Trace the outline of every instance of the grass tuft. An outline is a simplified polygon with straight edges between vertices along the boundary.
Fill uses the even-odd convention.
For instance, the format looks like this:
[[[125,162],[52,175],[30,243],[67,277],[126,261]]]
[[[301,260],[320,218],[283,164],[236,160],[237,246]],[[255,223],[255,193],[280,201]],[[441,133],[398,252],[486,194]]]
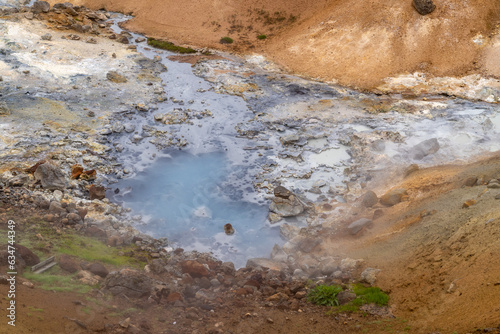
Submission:
[[[267,36],[263,34],[262,35],[258,35],[257,37],[259,40],[263,40],[267,38]]]
[[[338,306],[337,294],[343,290],[341,286],[337,285],[319,285],[310,290],[307,298],[309,302],[311,302],[317,305],[330,306]]]
[[[365,287],[359,284],[357,284],[352,287],[352,291],[363,301],[363,304],[368,304],[372,303],[383,306],[387,305],[389,300],[389,296],[383,292],[377,287]]]

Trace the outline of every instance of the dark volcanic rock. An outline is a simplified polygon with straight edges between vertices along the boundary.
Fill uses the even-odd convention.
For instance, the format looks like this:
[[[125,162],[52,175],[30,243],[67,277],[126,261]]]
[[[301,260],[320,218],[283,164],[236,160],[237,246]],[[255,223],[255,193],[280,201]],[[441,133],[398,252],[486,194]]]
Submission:
[[[26,264],[30,266],[38,264],[40,261],[39,257],[26,247],[18,244],[15,245],[17,255],[22,257]]]
[[[129,269],[123,269],[118,272],[113,272],[109,274],[103,283],[103,290],[108,291],[114,295],[118,295],[122,294],[130,298],[138,298],[150,296],[153,286],[153,280],[142,273],[138,271]]]
[[[101,277],[104,278],[109,274],[109,272],[102,264],[98,263],[91,263],[86,269],[92,273]]]
[[[70,273],[74,273],[80,270],[81,270],[81,268],[79,264],[73,259],[70,256],[66,255],[61,255],[58,261],[59,267],[66,271]]]
[[[36,14],[43,13],[41,12],[45,13],[49,12],[50,8],[50,4],[48,2],[44,1],[37,1],[32,5],[31,10],[32,12]]]
[[[436,6],[434,5],[432,0],[413,0],[413,6],[417,11],[420,15],[425,15],[429,14],[435,10]]]

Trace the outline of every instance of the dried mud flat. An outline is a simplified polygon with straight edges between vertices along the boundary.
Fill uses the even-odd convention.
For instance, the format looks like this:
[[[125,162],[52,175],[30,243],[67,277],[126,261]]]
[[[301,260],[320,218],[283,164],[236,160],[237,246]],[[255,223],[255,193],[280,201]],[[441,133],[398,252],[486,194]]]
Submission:
[[[18,322],[14,332],[25,333],[107,332],[112,333],[401,333],[445,333],[500,332],[500,253],[500,218],[499,201],[500,157],[493,155],[475,163],[396,171],[395,175],[380,176],[367,182],[364,189],[371,189],[380,197],[391,189],[404,189],[405,193],[392,206],[376,203],[367,208],[360,199],[347,205],[333,201],[315,208],[322,220],[336,222],[328,228],[313,228],[306,230],[295,251],[296,267],[276,261],[281,254],[274,254],[274,261],[259,259],[238,270],[205,254],[163,249],[162,244],[129,228],[120,215],[122,209],[104,200],[88,200],[91,181],[76,178],[64,194],[42,189],[27,169],[39,158],[57,160],[68,179],[74,163],[82,160],[87,168],[97,170],[97,178],[112,171],[123,174],[124,168],[105,155],[112,144],[101,137],[115,131],[113,113],[143,112],[148,106],[165,98],[158,76],[163,70],[157,63],[143,58],[128,47],[98,36],[82,35],[96,40],[98,44],[66,39],[74,30],[52,30],[36,20],[27,22],[23,12],[7,23],[9,32],[23,33],[28,45],[5,44],[6,70],[2,88],[8,93],[5,116],[12,128],[3,138],[2,185],[0,189],[0,220],[2,228],[10,218],[17,222],[19,240],[40,254],[48,254],[69,255],[63,271],[52,273],[66,275],[75,267],[78,276],[66,288],[85,292],[53,292],[57,288],[27,276],[18,280]],[[377,308],[357,313],[338,313],[311,304],[304,298],[312,284],[300,272],[314,273],[314,265],[319,269],[311,278],[319,282],[348,284],[375,269],[364,281],[380,287],[390,295],[390,308]],[[372,220],[371,224],[353,236],[349,225],[361,218]],[[69,75],[50,65],[50,57],[65,57]],[[127,83],[116,83],[106,75],[111,68],[127,78]],[[30,100],[25,92],[39,92],[41,85],[49,98]],[[77,92],[87,90],[89,94],[60,92],[60,80]],[[36,135],[27,142],[22,136],[27,123]],[[51,33],[55,41],[36,44],[46,32]],[[30,47],[39,51],[46,48],[41,57],[30,57]],[[18,56],[16,49],[26,50],[21,62],[9,57]],[[65,95],[66,101],[50,101],[57,94]],[[73,75],[78,72],[91,78],[74,80]],[[80,63],[81,59],[94,56],[94,63]],[[6,295],[7,285],[0,284],[0,294]],[[1,308],[5,310],[7,300],[2,297]],[[39,118],[30,118],[35,108]],[[110,30],[101,30],[101,34],[111,34]],[[329,263],[317,265],[319,259]]]

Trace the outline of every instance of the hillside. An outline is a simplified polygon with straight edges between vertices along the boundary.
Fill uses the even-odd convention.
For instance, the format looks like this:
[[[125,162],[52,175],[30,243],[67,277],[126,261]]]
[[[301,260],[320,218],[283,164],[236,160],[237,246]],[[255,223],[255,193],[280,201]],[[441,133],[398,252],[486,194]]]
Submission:
[[[431,76],[463,76],[473,74],[500,78],[500,64],[497,56],[500,46],[498,27],[500,16],[500,3],[496,1],[461,2],[450,0],[435,1],[436,10],[425,16],[418,14],[410,1],[392,0],[354,1],[325,0],[310,2],[301,0],[285,1],[201,1],[153,0],[143,1],[121,0],[79,0],[74,2],[96,9],[102,8],[134,14],[135,18],[126,24],[127,28],[153,36],[166,38],[180,44],[229,50],[244,53],[262,53],[288,70],[311,77],[327,80],[336,80],[341,84],[365,88],[372,88],[382,83],[384,78],[414,72],[424,72]],[[218,43],[224,35],[234,39],[234,44],[226,45]],[[266,39],[257,39],[258,35],[266,35]]]

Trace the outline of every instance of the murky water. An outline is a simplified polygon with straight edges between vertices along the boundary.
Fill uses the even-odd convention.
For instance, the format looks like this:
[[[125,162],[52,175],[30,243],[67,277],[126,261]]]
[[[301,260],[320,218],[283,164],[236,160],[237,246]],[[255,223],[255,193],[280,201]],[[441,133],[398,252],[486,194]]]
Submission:
[[[223,186],[226,177],[231,171],[224,153],[208,153],[196,155],[181,151],[171,153],[170,157],[162,158],[155,162],[151,167],[135,176],[119,183],[119,193],[114,195],[114,199],[131,208],[135,214],[141,214],[146,224],[138,226],[141,231],[156,237],[168,236],[169,241],[185,249],[212,252],[221,260],[232,261],[238,266],[243,266],[249,256],[268,256],[270,250],[279,238],[279,228],[272,228],[265,224],[268,207],[243,201],[240,194],[228,192],[228,188]],[[228,223],[232,224],[235,231],[234,235],[225,235],[223,226]]]

